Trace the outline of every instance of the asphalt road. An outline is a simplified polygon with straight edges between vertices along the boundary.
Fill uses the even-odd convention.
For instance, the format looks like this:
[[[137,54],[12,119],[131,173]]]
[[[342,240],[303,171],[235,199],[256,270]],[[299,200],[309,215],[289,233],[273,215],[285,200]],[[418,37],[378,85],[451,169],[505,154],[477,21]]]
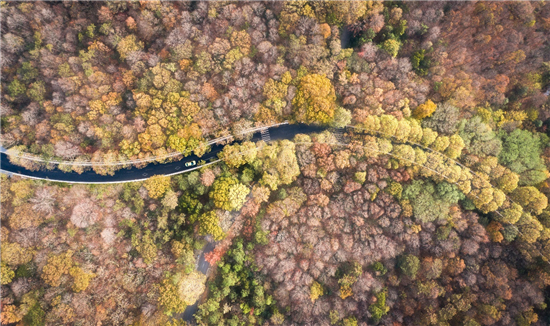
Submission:
[[[142,180],[154,175],[171,175],[177,173],[182,173],[197,168],[193,167],[186,168],[184,163],[194,160],[198,162],[200,160],[208,161],[217,159],[217,154],[223,150],[224,145],[213,145],[210,152],[200,158],[194,155],[186,157],[179,161],[164,164],[154,163],[150,164],[143,168],[134,167],[117,170],[113,176],[96,174],[93,170],[89,170],[81,174],[74,172],[67,173],[57,169],[49,170],[31,171],[19,166],[10,163],[5,153],[1,152],[0,163],[0,171],[5,172],[12,173],[34,178],[47,179],[54,181],[66,182],[89,183],[103,183],[128,182]],[[292,139],[296,134],[308,134],[323,131],[324,127],[301,124],[295,124],[293,125],[285,125],[274,127],[268,129],[270,140]],[[205,246],[199,256],[197,264],[197,270],[206,275],[211,265],[205,259],[205,255],[213,250],[217,244],[213,242],[209,242]],[[174,316],[177,319],[182,319],[189,322],[193,322],[194,318],[194,314],[198,311],[198,302],[194,304],[186,307],[185,311],[181,314]],[[261,131],[252,135],[252,141],[258,141],[262,139]]]
[[[211,265],[205,260],[205,255],[213,250],[216,246],[217,242],[208,242],[204,247],[198,259],[197,266],[197,271],[198,271],[206,275]],[[194,318],[194,314],[198,311],[198,301],[195,304],[187,306],[184,312],[178,316],[175,316],[176,319],[182,319],[188,322],[192,322]]]
[[[108,175],[100,175],[91,170],[86,171],[81,174],[74,172],[67,173],[58,169],[48,170],[31,171],[19,166],[10,163],[6,153],[0,153],[0,170],[6,172],[34,178],[63,182],[88,183],[104,183],[127,182],[142,180],[146,179],[154,175],[170,175],[184,172],[195,169],[197,167],[185,167],[185,162],[203,160],[207,162],[217,159],[217,154],[223,150],[224,145],[211,145],[211,151],[200,158],[194,155],[188,156],[179,161],[161,164],[159,163],[152,163],[143,168],[132,167],[118,170],[112,176]],[[274,127],[268,129],[271,140],[291,139],[298,134],[307,134],[324,130],[326,128],[302,124],[293,124]],[[252,135],[252,141],[257,141],[261,140],[261,133],[257,132]]]

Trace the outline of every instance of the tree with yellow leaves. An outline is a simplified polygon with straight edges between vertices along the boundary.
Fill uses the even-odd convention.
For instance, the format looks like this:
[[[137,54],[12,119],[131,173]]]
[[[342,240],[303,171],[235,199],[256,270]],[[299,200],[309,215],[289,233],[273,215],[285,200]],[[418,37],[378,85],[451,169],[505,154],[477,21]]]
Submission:
[[[53,286],[60,286],[61,278],[64,274],[68,274],[70,270],[73,265],[73,257],[72,259],[73,251],[69,250],[64,253],[50,257],[47,262],[42,271],[42,278],[48,285]]]
[[[222,240],[225,236],[225,234],[221,228],[219,224],[219,218],[216,212],[212,210],[200,215],[198,219],[200,224],[199,227],[199,232],[201,235],[205,235],[209,234],[213,236],[216,241]]]
[[[326,76],[317,74],[310,74],[303,77],[300,81],[297,93],[293,100],[295,118],[298,122],[309,123],[328,124],[332,122],[334,118],[334,112],[336,108],[336,97],[334,88],[330,81]]]
[[[420,120],[431,116],[435,111],[437,106],[431,100],[427,100],[424,104],[419,105],[413,112],[413,115],[415,118]]]
[[[531,186],[525,187],[518,187],[511,193],[511,197],[527,211],[531,212],[537,215],[541,214],[548,205],[548,198],[536,188]]]
[[[24,264],[32,260],[33,256],[33,251],[23,248],[19,243],[15,242],[11,243],[6,240],[2,240],[2,254],[1,259],[3,264],[6,264],[10,266],[15,267],[19,265]]]
[[[134,51],[137,51],[143,49],[143,42],[137,40],[136,36],[134,34],[130,34],[124,38],[119,41],[117,45],[117,51],[119,52],[121,59],[125,60],[127,56],[130,52]]]
[[[242,184],[238,182],[236,178],[230,176],[226,176],[218,179],[214,182],[212,190],[210,193],[210,196],[214,203],[216,207],[218,207],[228,211],[235,210],[240,210],[246,199],[246,197],[250,191],[250,189]]]
[[[247,141],[242,144],[228,145],[224,147],[223,151],[218,154],[218,157],[224,161],[228,166],[233,168],[237,168],[247,163],[251,163],[255,160],[257,153],[256,145],[254,143]]]
[[[92,273],[85,272],[82,268],[75,266],[71,268],[70,267],[69,274],[73,277],[74,281],[72,288],[74,292],[78,292],[85,291],[89,285],[91,279],[93,279],[96,275]]]
[[[161,197],[167,191],[170,186],[170,177],[160,175],[156,175],[151,177],[145,181],[144,186],[148,191],[151,198],[156,199]]]
[[[185,310],[186,306],[179,293],[178,288],[174,283],[171,278],[165,278],[162,282],[159,288],[159,292],[158,303],[162,307],[165,314],[170,316],[174,313],[181,313]]]
[[[314,281],[310,287],[310,298],[312,302],[315,302],[318,298],[324,294],[323,288],[321,284],[315,281]]]
[[[0,270],[1,278],[0,276],[1,281],[0,282],[2,285],[6,285],[12,282],[13,278],[15,277],[15,273],[13,269],[10,268],[7,264],[2,261],[0,264]]]

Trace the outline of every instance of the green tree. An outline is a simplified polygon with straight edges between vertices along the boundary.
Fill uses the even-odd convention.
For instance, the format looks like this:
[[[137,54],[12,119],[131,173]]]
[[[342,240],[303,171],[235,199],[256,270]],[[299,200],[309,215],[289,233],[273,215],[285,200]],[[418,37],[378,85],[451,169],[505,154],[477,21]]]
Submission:
[[[8,86],[8,91],[10,95],[11,96],[15,98],[21,95],[25,94],[26,90],[26,86],[17,79],[14,79]]]
[[[351,123],[352,115],[350,111],[338,106],[335,111],[334,114],[334,119],[332,123],[332,126],[336,128],[343,128]]]
[[[151,234],[151,230],[147,229],[141,236],[136,233],[132,235],[132,244],[137,251],[139,252],[142,257],[144,262],[149,265],[156,259],[157,255],[158,248],[156,246],[154,242],[153,235]]]
[[[398,265],[401,271],[406,275],[412,279],[415,279],[417,275],[418,271],[420,267],[420,262],[418,258],[418,257],[408,254],[410,255],[405,255],[400,257],[398,261]]]
[[[428,72],[428,70],[430,67],[430,60],[424,55],[426,54],[424,49],[417,51],[412,55],[411,59],[411,63],[414,70],[417,74],[421,76],[425,76]]]
[[[546,168],[542,156],[542,148],[541,135],[537,133],[533,133],[527,130],[520,129],[516,129],[508,134],[501,131],[502,149],[498,157],[500,163],[506,166],[515,173],[520,174],[519,185],[534,185],[543,181],[548,177]]]
[[[197,221],[196,220],[201,211],[202,211],[203,205],[196,196],[188,191],[184,191],[184,192],[179,198],[178,209],[182,212],[189,215],[191,222]]]
[[[464,141],[465,146],[470,153],[477,155],[487,155],[498,156],[502,147],[502,143],[490,126],[482,121],[481,117],[475,116],[474,118],[461,120],[458,126],[460,136]]]
[[[390,307],[386,305],[386,289],[383,290],[375,295],[377,299],[375,303],[369,306],[368,310],[372,314],[372,318],[373,318],[375,322],[377,322],[390,311]]]
[[[416,220],[424,223],[446,218],[452,202],[447,202],[441,198],[433,183],[428,181],[414,180],[411,185],[408,185],[402,193],[402,198],[410,201],[413,207],[414,216]]]
[[[388,39],[381,44],[381,48],[393,57],[396,57],[399,51],[401,46],[401,42],[395,39]]]

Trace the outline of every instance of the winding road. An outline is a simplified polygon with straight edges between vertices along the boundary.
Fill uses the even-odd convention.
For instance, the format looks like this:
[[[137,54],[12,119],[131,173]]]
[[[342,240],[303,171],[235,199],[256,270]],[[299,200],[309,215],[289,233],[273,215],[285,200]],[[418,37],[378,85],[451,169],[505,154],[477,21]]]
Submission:
[[[58,169],[48,170],[31,171],[25,168],[9,163],[8,156],[5,152],[0,153],[0,172],[36,179],[69,183],[102,184],[128,182],[142,181],[154,175],[164,175],[169,176],[187,172],[201,168],[201,166],[185,167],[185,162],[203,160],[207,163],[217,161],[217,154],[222,151],[225,145],[215,144],[210,147],[211,151],[199,158],[194,155],[188,156],[179,161],[161,164],[157,163],[150,164],[143,168],[132,167],[115,171],[114,175],[100,175],[91,170],[86,171],[81,174],[74,172],[64,172]],[[287,124],[275,127],[267,128],[263,133],[258,131],[252,134],[251,141],[257,141],[262,140],[266,141],[287,139],[291,139],[298,134],[306,134],[319,132],[327,128],[322,127],[302,124]],[[198,256],[196,270],[206,275],[211,265],[205,259],[205,255],[214,249],[216,244],[212,242],[208,242]],[[175,316],[176,319],[182,319],[192,323],[194,314],[198,311],[198,302],[192,305],[187,306],[184,312]]]
[[[185,162],[205,160],[207,163],[217,160],[217,154],[223,150],[224,145],[215,144],[210,147],[211,151],[200,157],[193,155],[188,156],[179,161],[161,164],[159,163],[152,163],[143,168],[132,167],[115,171],[114,175],[100,175],[91,170],[86,171],[81,174],[74,172],[64,172],[58,169],[33,171],[11,163],[8,159],[8,155],[4,152],[0,153],[0,171],[29,178],[60,182],[74,183],[95,184],[121,183],[126,182],[143,181],[154,175],[164,175],[169,176],[183,173],[198,169],[202,166],[185,167]],[[323,131],[324,127],[301,124],[287,124],[276,127],[267,128],[267,133],[262,134],[260,131],[253,133],[251,141],[291,139],[298,134],[306,134]],[[270,135],[267,139],[265,135]]]

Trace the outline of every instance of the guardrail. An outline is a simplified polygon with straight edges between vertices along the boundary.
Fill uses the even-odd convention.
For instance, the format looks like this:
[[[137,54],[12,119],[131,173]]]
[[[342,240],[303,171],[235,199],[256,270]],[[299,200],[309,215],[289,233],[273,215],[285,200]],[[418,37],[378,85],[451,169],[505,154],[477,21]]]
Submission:
[[[112,162],[89,162],[69,161],[47,160],[33,155],[27,154],[22,155],[16,150],[8,150],[3,151],[9,156],[21,159],[32,161],[39,163],[73,166],[82,166],[86,167],[103,166],[122,166],[136,164],[147,163],[165,160],[189,153],[192,151],[180,152],[173,152],[167,155],[160,157],[153,157],[142,159]],[[248,129],[237,134],[238,135],[244,135],[283,125],[289,125],[288,120],[283,122],[267,126],[262,126]],[[234,138],[234,135],[229,135],[208,141],[206,144],[208,146],[230,140]]]

